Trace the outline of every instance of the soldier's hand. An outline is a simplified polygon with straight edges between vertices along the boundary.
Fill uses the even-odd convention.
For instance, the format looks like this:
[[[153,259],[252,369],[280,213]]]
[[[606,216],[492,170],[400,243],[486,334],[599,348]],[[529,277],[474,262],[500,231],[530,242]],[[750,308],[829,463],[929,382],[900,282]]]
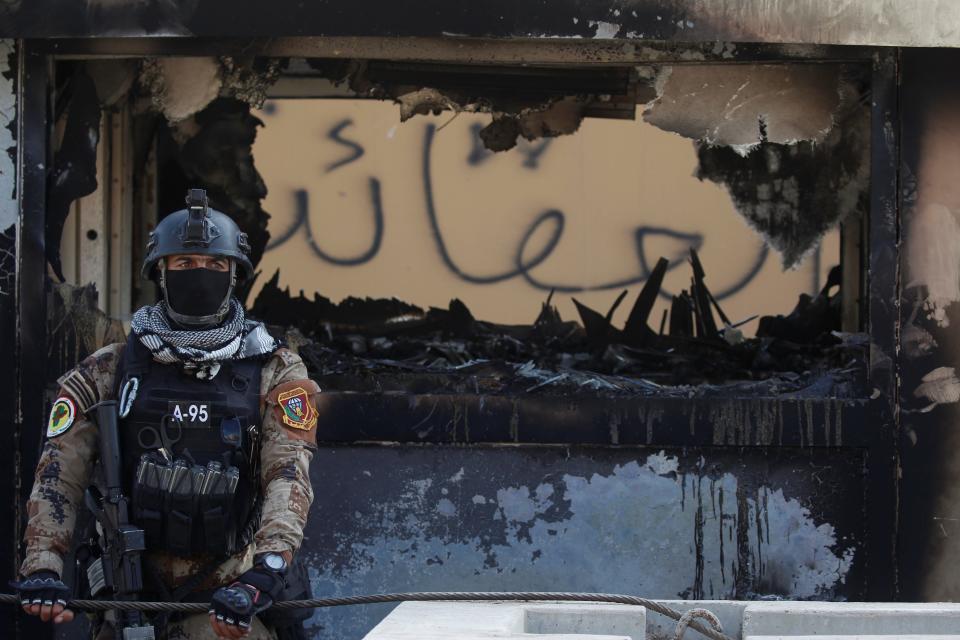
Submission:
[[[282,576],[272,571],[259,567],[250,570],[238,577],[237,581],[226,587],[222,587],[213,593],[209,615],[212,630],[220,637],[235,640],[249,634],[253,616],[269,608],[283,588],[284,584]]]
[[[24,612],[31,615],[38,615],[44,622],[52,620],[54,623],[69,622],[74,619],[74,612],[64,607],[70,594],[70,589],[63,583],[55,572],[41,569],[18,581],[11,581],[10,585],[15,589],[20,597]]]

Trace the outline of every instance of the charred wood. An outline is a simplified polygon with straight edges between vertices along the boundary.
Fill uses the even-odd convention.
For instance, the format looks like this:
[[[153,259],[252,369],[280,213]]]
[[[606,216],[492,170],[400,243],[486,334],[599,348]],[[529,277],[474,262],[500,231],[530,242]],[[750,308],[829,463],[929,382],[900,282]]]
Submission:
[[[705,273],[697,255],[692,254],[694,288],[701,294],[695,298],[685,291],[674,298],[669,316],[670,334],[654,334],[642,319],[649,315],[648,300],[659,291],[659,282],[647,283],[630,315],[631,334],[614,326],[611,319],[626,294],[620,293],[605,316],[574,299],[583,326],[562,319],[549,295],[533,325],[504,325],[477,320],[463,301],[453,299],[447,309],[433,308],[426,310],[395,300],[348,299],[338,305],[317,294],[311,299],[279,289],[279,273],[267,282],[253,307],[253,313],[273,326],[286,325],[290,343],[297,347],[321,385],[333,390],[433,393],[507,393],[631,395],[704,395],[725,394],[798,397],[858,397],[865,382],[866,341],[856,339],[859,334],[839,334],[839,316],[828,311],[838,295],[827,297],[835,285],[835,276],[814,303],[803,304],[788,317],[763,318],[764,336],[736,341],[719,340],[713,310],[718,307],[704,284]],[[719,311],[727,330],[732,326],[725,314]]]
[[[654,335],[648,324],[649,316],[656,301],[662,285],[663,279],[669,265],[669,261],[661,256],[644,285],[626,322],[623,333],[626,344],[643,345],[650,343]],[[664,332],[661,324],[660,333]]]

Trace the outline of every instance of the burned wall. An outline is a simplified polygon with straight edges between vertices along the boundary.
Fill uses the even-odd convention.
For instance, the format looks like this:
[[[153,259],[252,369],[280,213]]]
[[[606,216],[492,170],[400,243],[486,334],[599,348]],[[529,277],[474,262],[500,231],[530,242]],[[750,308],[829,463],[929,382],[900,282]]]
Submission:
[[[0,231],[8,231],[17,220],[15,163],[16,159],[15,133],[16,121],[16,96],[14,90],[14,78],[16,67],[15,47],[13,40],[0,40]]]
[[[867,532],[868,456],[880,435],[888,435],[889,419],[856,383],[841,394],[833,383],[773,384],[747,399],[746,386],[682,385],[632,371],[615,381],[578,369],[578,354],[570,354],[554,371],[523,349],[536,341],[529,334],[489,331],[456,299],[449,307],[381,324],[381,335],[366,335],[326,298],[293,297],[276,288],[276,277],[264,290],[263,311],[274,301],[288,316],[317,316],[302,326],[314,344],[293,333],[312,373],[327,391],[327,427],[313,472],[316,485],[334,487],[316,500],[304,551],[318,596],[406,590],[556,589],[618,591],[670,598],[757,598],[864,599],[893,593],[892,580],[868,584],[869,567],[889,565],[892,555]],[[846,144],[854,160],[842,179],[852,186],[854,204],[860,206],[869,167],[868,117],[858,90],[847,93],[840,69],[739,69],[728,79],[719,67],[668,92],[662,89],[659,126],[696,140],[715,168],[732,165],[731,176],[709,176],[755,193],[735,193],[744,203],[780,204],[780,232],[806,215],[811,229],[789,255],[789,262],[810,249],[823,231],[854,210],[788,197],[789,185],[761,196],[764,185],[804,174],[792,188],[831,190],[812,179],[839,171],[823,160]],[[327,128],[328,154],[311,161],[317,188],[277,194],[297,211],[281,236],[345,273],[388,240],[395,209],[413,209],[414,204],[383,208],[392,185],[372,178],[366,133],[347,117]],[[455,162],[431,165],[430,149],[457,128],[427,126],[419,163],[392,162],[409,176],[429,169],[453,184],[465,173],[511,157],[474,147]],[[310,625],[318,638],[360,638],[386,611],[317,611]],[[305,215],[306,203],[316,201],[318,214],[332,216],[341,202],[360,204],[349,228],[376,232],[338,243]],[[522,270],[525,252],[507,246],[505,274],[530,284],[549,282],[542,264]],[[469,284],[499,280],[465,264],[446,244],[437,244],[442,263]],[[587,340],[613,335],[601,312],[585,313],[580,305]],[[405,322],[432,329],[420,353],[412,353]],[[484,212],[465,218],[495,239],[505,226],[488,224],[497,213]],[[370,137],[401,139],[392,120],[378,123]],[[321,291],[338,274],[331,267],[329,279],[302,274],[305,285]],[[333,178],[352,170],[356,192],[346,195]],[[620,171],[600,153],[589,154],[601,171]],[[429,190],[421,204],[428,212],[442,200]],[[551,156],[522,147],[533,163],[548,162]],[[476,230],[465,240],[492,256]],[[504,347],[493,357],[475,347],[482,342]],[[839,366],[863,374],[865,366],[848,358]],[[727,83],[707,90],[698,95],[706,78]],[[574,137],[549,141],[552,149],[579,141]],[[717,102],[730,105],[730,113],[710,114]],[[635,169],[617,183],[637,185]],[[483,192],[465,204],[480,205],[489,197]],[[427,240],[436,241],[439,227],[434,219]],[[693,244],[691,235],[675,235],[679,244]],[[695,123],[689,104],[701,106]],[[676,138],[692,153],[693,141]]]
[[[863,216],[867,210],[870,172],[870,117],[868,101],[864,99],[870,92],[862,69],[832,65],[745,65],[728,70],[715,67],[672,67],[658,98],[644,116],[650,122],[698,140],[698,177],[725,185],[741,216],[779,253],[784,268],[796,267],[820,242],[825,233],[847,219]]]
[[[862,458],[855,452],[728,450],[595,449],[587,447],[345,447],[322,447],[312,468],[315,486],[323,486],[311,510],[308,536],[301,554],[310,566],[315,593],[322,597],[403,591],[526,590],[626,593],[658,598],[712,599],[774,597],[793,599],[857,599],[863,597],[851,568],[863,552],[862,518],[859,509],[838,499],[836,487],[862,491]],[[358,640],[391,609],[388,605],[348,610],[318,610],[308,624],[315,639]],[[324,525],[331,513],[341,514],[334,529]]]
[[[858,0],[637,0],[626,5],[616,0],[557,0],[546,10],[540,1],[503,0],[479,3],[468,0],[426,0],[415,5],[378,5],[376,10],[349,0],[309,3],[292,0],[275,0],[266,12],[261,3],[238,3],[227,0],[120,2],[105,0],[13,0],[0,4],[0,35],[9,37],[132,36],[253,37],[302,36],[449,36],[538,38],[617,38],[717,42],[729,41],[906,46],[955,46],[960,43],[960,8],[951,0],[905,0],[895,3]]]
[[[960,599],[960,431],[960,379],[956,376],[960,360],[960,342],[957,337],[960,324],[960,192],[955,171],[960,161],[960,88],[953,73],[960,59],[957,51],[904,51],[902,66],[902,126],[901,203],[903,214],[901,329],[902,379],[902,471],[900,548],[903,595],[906,599],[940,601]]]
[[[5,470],[0,476],[0,494],[10,507],[10,501],[16,499],[17,471],[14,454],[16,443],[14,433],[17,420],[16,374],[14,367],[17,335],[16,327],[17,311],[15,304],[17,281],[16,235],[18,216],[16,169],[17,147],[17,99],[15,81],[18,66],[15,43],[11,40],[0,40],[0,360],[6,364],[0,369],[0,420],[6,427],[3,431],[3,445],[0,449],[0,465]],[[17,535],[9,524],[5,534],[0,537],[0,566],[7,568],[14,567]],[[8,607],[0,607],[0,632],[12,632],[15,613]],[[2,576],[12,576],[12,571],[4,570]]]
[[[312,470],[315,486],[338,489],[318,493],[304,552],[317,594],[433,588],[561,588],[636,592],[667,597],[773,596],[856,599],[866,593],[864,511],[864,425],[876,426],[863,416],[839,418],[851,399],[822,401],[797,393],[786,402],[745,401],[743,410],[709,398],[703,402],[714,409],[695,419],[688,411],[696,404],[683,399],[667,412],[635,397],[618,404],[618,414],[597,412],[590,420],[564,397],[541,397],[529,414],[519,408],[504,414],[515,398],[483,393],[475,376],[471,397],[477,412],[461,403],[447,410],[411,397],[409,388],[365,396],[340,388],[355,413],[330,422],[346,437],[325,441]],[[256,125],[248,111],[220,96],[194,117],[209,137],[185,127],[182,142],[203,141],[203,147],[190,154],[196,173],[231,184],[245,178],[258,204],[257,177],[248,153]],[[312,623],[319,637],[358,638],[378,613],[319,612]],[[48,352],[66,361],[81,347],[68,339]],[[88,296],[53,298],[57,310],[87,300]],[[394,400],[388,411],[375,416],[375,401]],[[605,439],[586,442],[583,428],[600,432]],[[410,446],[367,447],[365,442],[403,442]],[[529,380],[525,388],[542,386],[540,380]],[[348,143],[337,150],[357,153]],[[595,406],[612,404],[595,396]],[[396,431],[375,431],[386,424]]]

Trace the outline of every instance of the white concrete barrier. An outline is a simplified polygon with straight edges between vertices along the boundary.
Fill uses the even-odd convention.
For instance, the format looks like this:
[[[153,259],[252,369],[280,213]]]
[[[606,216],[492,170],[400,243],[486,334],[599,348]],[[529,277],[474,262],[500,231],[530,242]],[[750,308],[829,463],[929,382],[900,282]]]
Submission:
[[[790,635],[788,636],[749,636],[746,640],[892,640],[895,638],[897,640],[960,640],[960,635],[929,635],[925,634],[917,635],[901,635],[821,635],[799,636]]]
[[[364,640],[492,640],[646,640],[646,613],[644,607],[612,604],[487,602],[480,603],[448,602],[422,603],[408,602],[400,605],[366,636]]]
[[[744,638],[756,636],[808,636],[838,635],[842,636],[873,635],[941,635],[960,634],[960,604],[944,603],[856,603],[790,602],[751,602],[744,611],[742,634]]]
[[[401,604],[366,636],[365,640],[647,640],[671,639],[677,622],[638,606],[557,602],[553,603],[511,602],[413,602]],[[960,604],[865,603],[699,601],[658,601],[680,612],[693,608],[705,608],[718,616],[727,635],[746,640],[960,640]],[[689,640],[704,640],[695,630],[688,630],[684,637]]]

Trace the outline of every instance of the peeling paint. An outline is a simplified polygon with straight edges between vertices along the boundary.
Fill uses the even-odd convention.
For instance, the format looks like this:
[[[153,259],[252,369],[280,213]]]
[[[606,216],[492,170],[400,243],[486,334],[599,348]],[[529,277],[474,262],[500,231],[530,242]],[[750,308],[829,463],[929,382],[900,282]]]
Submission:
[[[367,592],[450,589],[503,590],[519,585],[528,590],[571,590],[638,593],[653,597],[750,598],[766,594],[802,599],[830,599],[845,581],[855,556],[855,548],[841,542],[832,523],[818,520],[800,500],[785,496],[783,489],[746,484],[732,473],[703,474],[695,468],[684,472],[677,457],[659,451],[588,474],[565,472],[572,467],[564,462],[536,483],[501,485],[493,501],[473,492],[460,495],[457,483],[434,480],[440,469],[418,469],[394,491],[363,504],[362,511],[375,517],[356,515],[361,520],[339,527],[337,550],[307,547],[302,553],[311,569],[314,593],[331,596]],[[325,637],[353,638],[362,636],[361,620],[331,622],[330,611],[317,611],[311,624]],[[711,460],[701,458],[698,468],[710,469]]]
[[[140,84],[149,94],[154,108],[161,112],[171,124],[179,122],[208,106],[219,94],[223,82],[221,66],[215,58],[205,57],[168,57],[144,60],[139,79]]]
[[[15,60],[15,45],[13,40],[0,40],[0,230],[4,230],[15,224],[18,218],[16,195],[15,140],[12,128],[15,124],[17,115],[14,87],[14,71],[12,65]]]
[[[571,134],[577,131],[583,119],[584,100],[573,96],[557,101],[543,108],[524,109],[516,114],[495,114],[492,123],[480,131],[479,135],[485,146],[492,151],[504,151],[514,147],[520,137],[531,141],[540,138]]]
[[[475,110],[468,105],[464,106],[458,105],[438,90],[431,88],[422,88],[415,91],[403,94],[397,97],[396,101],[400,107],[400,118],[402,123],[416,115],[423,115],[438,114],[447,109],[457,112]]]
[[[177,124],[201,111],[219,97],[231,97],[257,108],[261,107],[266,98],[267,89],[276,81],[285,62],[278,60],[268,60],[245,64],[230,56],[216,57],[168,57],[147,59],[142,63],[139,78],[140,85],[150,97],[153,107],[164,115],[170,124]]]
[[[960,243],[956,242],[960,235],[960,227],[956,213],[942,203],[932,203],[911,212],[911,233],[907,240],[906,259],[909,281],[907,287],[922,285],[926,286],[926,296],[923,302],[924,311],[928,319],[935,321],[940,327],[948,327],[950,323],[946,310],[953,303],[960,301]]]
[[[661,71],[656,82],[658,96],[646,109],[643,116],[645,121],[658,127],[710,145],[723,145],[739,147],[741,153],[765,140],[773,143],[792,144],[801,140],[822,141],[834,125],[834,115],[840,104],[840,67],[835,65],[758,65],[704,66],[693,65],[670,67]]]
[[[594,37],[598,39],[611,39],[617,36],[621,29],[620,25],[614,23],[603,21],[590,21],[589,26],[594,29]]]
[[[527,140],[571,134],[578,130],[583,118],[587,116],[633,118],[636,102],[653,98],[653,91],[646,82],[636,82],[632,68],[607,68],[596,71],[579,68],[563,70],[514,67],[506,71],[494,67],[481,71],[473,70],[456,75],[440,66],[427,64],[414,65],[375,61],[360,61],[338,66],[313,65],[322,76],[336,83],[348,81],[350,90],[358,96],[395,101],[399,105],[401,123],[417,115],[438,115],[446,110],[453,113],[487,113],[492,115],[491,123],[480,131],[480,137],[486,148],[497,152],[513,148],[521,136]]]
[[[870,148],[869,109],[858,105],[833,127],[821,142],[806,140],[793,143],[775,143],[767,140],[747,147],[735,148],[698,143],[699,164],[698,177],[725,184],[738,210],[750,226],[763,236],[766,242],[780,253],[784,268],[795,267],[817,246],[824,234],[849,216],[861,215],[867,208],[870,172],[869,152]]]
[[[922,377],[921,383],[913,392],[915,397],[928,399],[932,403],[922,411],[931,410],[935,405],[960,402],[960,378],[958,378],[954,367],[938,367]]]
[[[510,523],[527,523],[532,521],[539,515],[546,513],[553,503],[550,499],[554,492],[553,485],[539,485],[532,495],[529,488],[525,486],[521,487],[501,489],[497,494],[497,503],[500,511],[493,517],[496,521],[502,513],[504,520]]]
[[[869,182],[869,112],[861,98],[865,90],[854,71],[842,65],[693,65],[638,67],[638,76],[652,83],[657,98],[648,103],[642,116],[647,123],[696,141],[701,164],[697,176],[726,185],[741,215],[781,256],[785,268],[794,267],[818,244],[821,237],[847,216],[863,209]],[[727,47],[718,43],[720,53]]]

